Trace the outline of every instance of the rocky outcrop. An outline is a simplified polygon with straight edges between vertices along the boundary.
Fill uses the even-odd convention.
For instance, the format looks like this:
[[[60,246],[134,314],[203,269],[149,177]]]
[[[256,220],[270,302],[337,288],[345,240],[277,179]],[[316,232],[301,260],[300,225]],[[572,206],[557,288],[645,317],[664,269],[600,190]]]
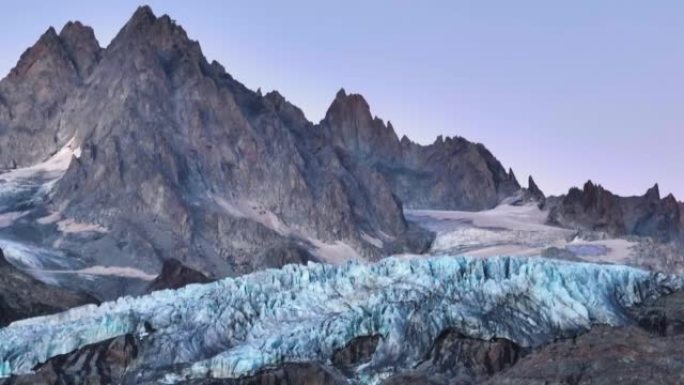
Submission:
[[[371,115],[369,106],[363,97],[357,94],[349,94],[340,89],[319,127],[313,128],[321,138],[318,142],[328,142],[345,151],[359,163],[383,176],[392,190],[408,209],[443,209],[478,210],[491,208],[505,198],[518,192],[520,187],[512,171],[507,172],[499,162],[483,145],[470,142],[463,138],[457,137],[438,138],[433,144],[425,146],[417,144],[404,137],[399,140],[391,124]]]
[[[55,313],[77,306],[89,303],[97,303],[96,299],[87,295],[48,285],[35,279],[11,265],[5,258],[1,249],[0,252],[0,328],[14,321],[26,318]]]
[[[148,292],[167,289],[176,289],[194,283],[206,283],[211,281],[211,279],[202,273],[187,267],[180,262],[174,259],[168,259],[163,265],[160,273],[150,284],[147,289]]]
[[[384,381],[383,385],[423,383],[428,384],[476,384],[516,364],[528,351],[508,339],[494,339],[490,341],[468,338],[457,331],[449,329],[443,332],[435,341],[433,347],[423,363],[409,372],[395,375]]]
[[[331,361],[335,367],[345,372],[350,373],[360,365],[368,363],[372,360],[372,357],[376,350],[379,342],[382,336],[378,335],[372,335],[368,336],[363,336],[355,338],[333,354]]]
[[[640,306],[636,307],[630,309],[630,315],[641,328],[657,336],[666,337],[678,336],[684,334],[684,292],[680,291],[673,294],[648,301]]]
[[[545,195],[535,182],[532,176],[529,175],[527,192],[532,200],[537,201],[540,207],[544,207],[546,199]]]
[[[129,334],[88,346],[71,353],[57,356],[43,364],[39,365],[34,369],[34,373],[22,376],[14,376],[7,379],[2,385],[46,385],[69,384],[105,385],[116,384],[124,384],[127,372],[138,356],[139,343],[135,336]]]
[[[624,384],[681,384],[684,365],[680,358],[684,351],[684,338],[680,336],[667,338],[655,337],[640,329],[634,327],[622,328],[613,328],[598,326],[586,334],[571,340],[566,340],[549,345],[527,356],[510,369],[500,373],[484,383],[488,385],[549,385],[582,384],[611,385],[617,382]]]
[[[309,133],[326,131],[306,120],[301,111],[275,92],[265,95],[251,91],[230,76],[220,64],[206,62],[200,47],[168,16],[156,17],[149,7],[140,7],[106,49],[100,49],[89,27],[69,22],[58,36],[52,29],[26,54],[0,88],[1,109],[0,130],[0,167],[24,166],[45,159],[69,141],[78,150],[67,171],[36,209],[44,213],[56,213],[75,222],[96,224],[101,231],[94,239],[49,233],[43,224],[32,224],[69,255],[93,257],[92,264],[130,266],[146,271],[159,271],[164,260],[179,259],[196,271],[210,271],[218,277],[241,274],[261,268],[311,260],[337,262],[357,258],[374,259],[387,254],[427,250],[433,237],[431,233],[408,223],[403,216],[402,203],[384,175],[351,152],[353,140],[324,138]],[[331,112],[329,122],[342,122],[348,114],[367,108],[358,96],[356,104],[340,106],[340,114]],[[395,137],[395,146],[377,150],[385,155],[398,150]],[[34,90],[40,89],[46,101],[35,102]],[[383,146],[384,140],[372,137],[371,145]],[[367,140],[359,130],[357,144]],[[384,136],[394,132],[386,127],[379,135]]]
[[[661,200],[657,183],[641,197],[623,197],[615,195],[601,186],[588,181],[581,190],[577,188],[571,188],[567,195],[560,197],[550,208],[549,223],[582,230],[601,231],[613,236],[632,235],[652,237],[660,241],[680,240],[683,233],[680,205],[671,194]]]
[[[101,50],[91,28],[83,26],[79,23],[67,23],[59,34],[51,27],[40,37],[36,44],[23,53],[19,61],[6,78],[0,81],[0,170],[31,165],[46,159],[67,143],[74,134],[74,127],[60,120],[64,111],[71,102],[100,59]]]

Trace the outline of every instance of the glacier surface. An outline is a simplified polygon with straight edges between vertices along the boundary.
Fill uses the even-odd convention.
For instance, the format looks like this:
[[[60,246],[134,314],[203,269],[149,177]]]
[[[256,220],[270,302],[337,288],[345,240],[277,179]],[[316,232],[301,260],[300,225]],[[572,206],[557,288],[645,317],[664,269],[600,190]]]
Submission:
[[[136,298],[126,297],[99,306],[89,305],[55,315],[20,321],[0,330],[0,377],[30,372],[36,364],[87,345],[128,333],[136,334],[146,345],[141,359],[150,367],[145,371],[155,382],[172,383],[194,378],[232,378],[247,375],[286,362],[329,361],[334,352],[356,337],[380,334],[381,340],[371,362],[358,368],[355,376],[361,383],[373,383],[403,368],[409,368],[421,361],[438,335],[450,327],[467,336],[480,339],[507,338],[522,346],[537,346],[563,336],[568,336],[597,324],[622,325],[630,322],[624,308],[683,287],[681,278],[623,266],[557,261],[538,258],[494,257],[488,259],[444,256],[428,258],[389,258],[374,264],[351,263],[339,266],[321,264],[293,265],[202,285],[192,285],[175,291],[167,290]]]

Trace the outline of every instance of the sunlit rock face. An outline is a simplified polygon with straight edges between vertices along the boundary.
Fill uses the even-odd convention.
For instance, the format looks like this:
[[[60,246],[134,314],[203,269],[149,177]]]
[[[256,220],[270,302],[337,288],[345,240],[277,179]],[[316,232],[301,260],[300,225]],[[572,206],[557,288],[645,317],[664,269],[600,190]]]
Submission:
[[[558,338],[573,335],[596,324],[623,325],[631,322],[625,308],[683,287],[681,279],[627,267],[508,257],[484,258],[446,257],[405,259],[391,258],[375,264],[353,264],[334,266],[321,264],[293,265],[202,285],[193,285],[174,291],[161,291],[139,298],[126,297],[114,302],[78,308],[57,315],[20,321],[0,331],[0,372],[3,376],[30,372],[35,365],[57,355],[124,334],[135,334],[141,342],[139,365],[129,370],[134,383],[178,382],[207,378],[238,378],[284,363],[305,362],[328,362],[352,340],[365,336],[379,336],[371,359],[353,370],[352,377],[362,383],[376,383],[404,368],[413,367],[428,354],[435,340],[447,329],[466,337],[487,340],[503,337],[522,347],[535,347]]]

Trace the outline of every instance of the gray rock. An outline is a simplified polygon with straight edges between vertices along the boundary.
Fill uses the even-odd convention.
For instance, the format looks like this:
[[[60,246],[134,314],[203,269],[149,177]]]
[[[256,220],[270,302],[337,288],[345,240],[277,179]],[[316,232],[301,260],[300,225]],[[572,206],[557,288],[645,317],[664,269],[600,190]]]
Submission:
[[[680,358],[684,351],[684,338],[680,336],[667,338],[655,337],[640,329],[634,327],[622,328],[612,328],[599,326],[594,328],[588,333],[573,339],[561,341],[547,346],[527,356],[510,369],[500,373],[483,384],[511,385],[516,384],[535,385],[604,384],[609,385],[618,384],[680,384],[684,379],[684,365]]]
[[[33,46],[23,53],[19,61],[6,78],[0,81],[0,170],[31,165],[46,159],[64,145],[74,134],[74,128],[64,122],[61,118],[68,100],[81,87],[99,60],[101,51],[91,28],[70,21],[58,35],[54,28],[50,27]]]
[[[330,142],[319,146],[318,137],[308,133],[323,130],[307,121],[299,110],[275,92],[262,96],[234,80],[218,63],[207,63],[197,42],[190,40],[185,31],[167,16],[156,17],[148,7],[141,7],[105,50],[100,49],[90,29],[78,23],[68,23],[59,36],[51,29],[22,59],[0,88],[4,120],[0,120],[0,165],[25,166],[47,158],[74,136],[83,154],[72,162],[40,210],[104,227],[108,231],[91,238],[58,235],[44,237],[72,255],[92,257],[92,264],[131,266],[150,272],[159,271],[164,260],[181,259],[190,269],[213,272],[217,277],[240,274],[262,268],[323,258],[319,245],[342,242],[362,256],[371,260],[387,254],[427,250],[434,235],[407,222],[403,215],[402,204],[382,173]],[[32,89],[44,90],[46,103],[34,101]],[[27,135],[21,125],[34,127]]]
[[[27,318],[61,312],[72,307],[98,302],[96,299],[85,294],[53,286],[48,285],[35,279],[12,265],[6,260],[1,249],[0,252],[0,328],[14,321]]]
[[[512,171],[507,172],[495,157],[481,144],[476,144],[459,137],[442,139],[441,135],[432,145],[424,146],[411,142],[406,136],[399,140],[391,124],[372,116],[368,104],[361,95],[347,93],[342,89],[338,93],[319,127],[314,127],[315,132],[310,135],[320,135],[319,142],[332,143],[335,147],[344,149],[353,158],[384,177],[393,192],[408,209],[444,209],[477,210],[491,208],[506,198],[520,191],[520,187]]]
[[[604,232],[612,236],[620,236],[631,235],[651,237],[661,242],[678,241],[682,239],[683,230],[680,205],[671,194],[661,200],[657,184],[640,197],[622,197],[614,194],[600,186],[588,181],[582,190],[575,188],[570,189],[568,194],[555,200],[550,204],[549,223],[582,230]]]
[[[194,283],[207,283],[212,280],[204,274],[184,266],[181,262],[174,259],[168,259],[163,265],[160,273],[149,285],[147,289],[148,292],[169,289],[176,289]]]

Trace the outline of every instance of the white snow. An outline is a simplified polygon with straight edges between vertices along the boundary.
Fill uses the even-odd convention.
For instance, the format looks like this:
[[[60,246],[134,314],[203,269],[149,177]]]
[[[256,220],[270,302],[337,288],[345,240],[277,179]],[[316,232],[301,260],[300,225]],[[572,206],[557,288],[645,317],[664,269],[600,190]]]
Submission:
[[[533,204],[519,206],[501,205],[489,210],[475,212],[469,211],[414,210],[406,210],[405,212],[409,217],[418,218],[423,217],[435,220],[452,221],[471,222],[473,226],[484,228],[501,228],[516,231],[539,231],[543,232],[554,231],[564,231],[562,229],[544,224],[549,212],[540,209]]]
[[[0,174],[0,181],[11,182],[23,181],[33,179],[39,179],[45,181],[53,180],[61,178],[68,167],[73,157],[79,158],[81,154],[81,150],[76,143],[75,138],[72,138],[67,144],[56,153],[45,161],[29,167],[11,170]]]
[[[265,208],[261,204],[249,200],[241,199],[232,202],[220,197],[214,197],[214,199],[218,205],[231,215],[240,218],[246,218],[259,223],[281,235],[289,235],[293,232],[287,225],[283,223],[277,215],[271,211]]]
[[[13,212],[9,212],[1,214],[0,215],[0,228],[4,228],[9,227],[13,225],[15,221],[25,216],[30,212],[27,211],[17,211]]]
[[[17,264],[26,268],[39,269],[43,267],[45,262],[40,256],[42,250],[36,247],[32,247],[28,245],[21,243],[8,240],[0,239],[0,249],[2,249],[5,256],[8,260],[14,264]]]
[[[341,241],[338,241],[334,243],[326,243],[316,239],[308,237],[307,240],[317,248],[312,253],[322,261],[333,264],[341,264],[350,261],[363,261],[358,252],[351,246]]]
[[[552,226],[545,223],[548,212],[540,209],[534,204],[515,206],[503,204],[492,209],[478,212],[455,211],[411,210],[405,212],[407,218],[435,231],[437,235],[430,252],[434,254],[452,253],[483,257],[490,257],[498,255],[538,256],[549,247],[565,248],[569,246],[594,246],[597,250],[605,248],[605,252],[594,255],[577,255],[578,259],[594,262],[599,262],[625,264],[631,262],[636,258],[631,249],[636,243],[621,239],[610,239],[590,241],[573,238],[576,232],[573,230]]]
[[[301,231],[292,228],[286,224],[274,213],[256,202],[243,199],[237,199],[233,201],[229,201],[221,197],[213,196],[214,201],[231,216],[242,218],[246,218],[259,223],[268,228],[283,236],[298,238],[312,244],[316,249],[312,251],[320,260],[327,263],[338,264],[350,261],[356,261],[363,260],[358,252],[350,245],[342,241],[336,241],[332,243],[325,242]],[[378,243],[382,246],[382,241],[370,237],[366,235],[367,241]]]
[[[91,232],[106,233],[109,231],[106,227],[93,223],[89,223],[79,222],[72,218],[68,218],[57,222],[58,228],[60,232],[65,233],[76,233]]]
[[[135,268],[129,267],[105,266],[98,266],[92,266],[84,269],[71,271],[54,271],[51,273],[72,273],[90,275],[115,276],[131,278],[135,278],[143,280],[150,281],[157,277],[156,275],[147,273],[141,270]]]
[[[367,242],[378,248],[382,248],[384,244],[382,240],[372,236],[364,232],[361,232],[361,237]]]

